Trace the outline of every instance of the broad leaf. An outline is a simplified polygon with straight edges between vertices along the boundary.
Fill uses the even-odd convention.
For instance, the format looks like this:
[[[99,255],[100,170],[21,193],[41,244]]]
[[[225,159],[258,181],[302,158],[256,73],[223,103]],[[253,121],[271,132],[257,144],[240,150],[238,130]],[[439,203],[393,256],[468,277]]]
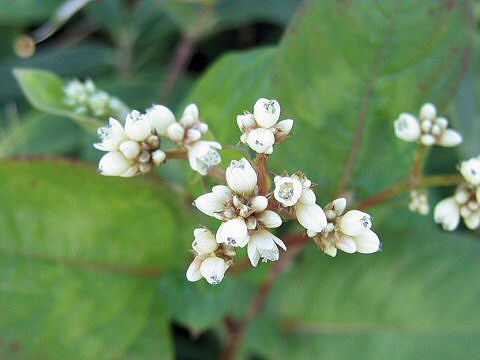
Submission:
[[[126,179],[102,177],[90,165],[60,161],[9,161],[1,161],[0,197],[2,201],[0,224],[1,241],[0,246],[0,328],[3,344],[18,344],[18,351],[9,353],[10,346],[0,347],[0,353],[8,358],[23,358],[40,357],[54,359],[76,358],[87,359],[121,359],[125,358],[160,359],[172,358],[166,310],[159,299],[164,296],[157,291],[157,279],[163,272],[176,268],[184,269],[189,257],[188,251],[195,222],[194,214],[181,205],[181,197],[145,178]]]

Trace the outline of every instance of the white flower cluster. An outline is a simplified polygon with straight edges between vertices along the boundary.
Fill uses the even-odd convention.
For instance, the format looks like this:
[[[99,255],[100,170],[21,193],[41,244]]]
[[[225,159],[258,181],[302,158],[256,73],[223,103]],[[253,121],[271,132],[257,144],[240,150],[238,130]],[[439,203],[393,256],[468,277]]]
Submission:
[[[437,117],[437,112],[435,106],[429,103],[425,103],[421,108],[418,120],[414,115],[406,113],[402,113],[394,123],[394,129],[396,137],[408,142],[413,142],[417,141],[426,146],[430,146],[435,144],[447,147],[451,147],[459,145],[462,141],[461,135],[456,131],[448,128],[448,120],[443,117]]]
[[[293,120],[288,119],[278,122],[280,115],[280,105],[276,100],[272,100],[261,98],[255,102],[253,114],[248,112],[243,115],[237,115],[237,123],[242,133],[241,142],[246,144],[257,153],[268,154],[272,154],[274,144],[284,141],[288,136],[293,126]]]
[[[411,190],[410,192],[410,196],[409,209],[410,211],[418,213],[422,215],[426,215],[429,213],[430,209],[428,201],[428,195],[426,191],[424,190]]]
[[[193,203],[196,208],[206,214],[222,221],[216,233],[215,239],[217,245],[242,248],[246,246],[249,259],[253,266],[257,266],[259,260],[265,261],[276,261],[279,257],[279,246],[286,251],[286,246],[281,240],[266,229],[281,227],[282,219],[276,212],[267,209],[269,201],[267,197],[258,194],[257,175],[255,170],[247,159],[243,158],[239,160],[233,160],[226,171],[227,186],[221,185],[214,186],[211,192],[200,196]],[[190,276],[187,271],[187,280],[194,281],[200,279]]]
[[[455,230],[458,226],[460,221],[460,217],[462,217],[467,228],[473,230],[480,227],[480,156],[464,161],[460,165],[460,171],[466,182],[459,185],[456,189],[454,196],[446,198],[439,202],[434,209],[434,221],[442,225],[443,229],[449,231]]]
[[[84,83],[76,79],[66,82],[64,89],[65,97],[64,102],[73,108],[76,113],[81,114],[92,114],[98,117],[119,116],[123,117],[127,114],[128,110],[122,102],[117,98],[110,95],[104,91],[97,89],[94,83],[91,79],[87,79]]]
[[[160,149],[161,141],[161,136],[167,137],[187,151],[190,164],[193,170],[205,175],[210,168],[220,163],[221,157],[215,149],[221,149],[221,145],[217,142],[205,141],[200,140],[203,134],[207,132],[208,126],[204,123],[200,122],[198,109],[195,104],[191,104],[186,107],[180,123],[176,123],[174,114],[166,107],[162,105],[154,105],[143,114],[135,109],[127,115],[124,128],[115,118],[110,118],[109,126],[99,128],[98,133],[103,142],[94,144],[95,148],[108,153],[101,158],[99,165],[99,170],[102,175],[129,177],[150,171],[154,165],[158,165],[166,161],[166,153]]]
[[[274,179],[275,186],[274,193],[274,197],[281,206],[289,209],[294,215],[302,226],[309,231],[317,233],[323,231],[328,223],[324,212],[320,206],[316,204],[316,198],[315,194],[311,189],[312,182],[302,173],[298,173],[291,176],[276,176]]]
[[[328,222],[324,230],[318,234],[308,231],[307,234],[312,237],[322,251],[335,258],[338,249],[348,253],[353,253],[357,252],[365,254],[369,254],[381,250],[381,244],[377,235],[371,229],[372,224],[370,215],[358,210],[350,210],[344,214],[346,206],[346,199],[340,198],[328,204],[325,208],[325,212]]]
[[[221,157],[217,150],[222,148],[218,142],[201,140],[202,136],[208,131],[208,125],[200,120],[198,107],[194,104],[190,104],[185,109],[179,122],[175,122],[174,118],[166,130],[168,136],[173,142],[186,148],[188,152],[189,163],[192,169],[198,172],[202,175],[206,175],[209,170],[221,162]]]

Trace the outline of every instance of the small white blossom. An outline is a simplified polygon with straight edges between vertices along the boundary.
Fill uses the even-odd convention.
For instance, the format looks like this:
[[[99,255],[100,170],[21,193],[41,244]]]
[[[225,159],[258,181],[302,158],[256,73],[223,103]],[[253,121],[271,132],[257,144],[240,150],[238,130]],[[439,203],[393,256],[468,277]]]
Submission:
[[[405,113],[400,114],[399,118],[394,123],[395,136],[405,141],[417,141],[426,146],[431,146],[435,144],[447,147],[451,147],[459,145],[462,141],[461,135],[456,131],[448,128],[448,120],[443,117],[438,117],[435,105],[427,103],[422,106],[419,116],[419,120],[413,115]]]
[[[460,167],[460,172],[467,182],[475,186],[480,185],[480,158],[478,157],[476,158],[472,158],[466,161],[461,162]]]
[[[254,192],[257,184],[257,174],[247,159],[243,158],[237,161],[233,160],[230,165],[226,170],[226,180],[230,188],[234,191],[241,194],[250,194]]]
[[[127,176],[131,173],[131,169],[136,164],[131,160],[126,159],[120,152],[112,151],[104,155],[100,160],[98,168],[101,174],[107,176]]]
[[[460,219],[460,210],[458,205],[454,197],[449,197],[441,201],[435,206],[434,213],[434,221],[442,225],[443,229],[447,231],[451,231],[455,230],[458,226]]]
[[[94,147],[102,151],[117,151],[121,142],[127,139],[123,128],[121,124],[114,118],[109,118],[109,125],[106,127],[100,127],[97,132],[102,141],[101,143],[95,143]]]
[[[200,273],[210,284],[214,285],[218,285],[223,280],[227,267],[225,260],[213,255],[203,260],[200,266]]]
[[[240,140],[244,143],[248,144],[251,149],[258,153],[269,154],[273,153],[273,146],[285,140],[288,136],[293,126],[293,120],[288,119],[278,122],[280,115],[280,104],[275,100],[271,100],[260,97],[255,104],[253,114],[249,113],[237,116],[237,124],[242,133]]]
[[[409,211],[416,212],[422,215],[426,215],[429,213],[430,209],[428,201],[428,195],[426,191],[424,190],[412,190],[410,193]]]
[[[211,141],[198,141],[190,145],[186,145],[188,152],[188,157],[191,168],[196,171],[202,175],[206,175],[209,170],[213,167],[221,163],[221,157],[217,150],[221,149],[221,145],[219,143]]]
[[[283,177],[277,176],[274,179],[275,184],[274,195],[275,199],[284,206],[293,206],[297,203],[301,196],[303,191],[303,186],[301,181],[298,176],[287,176]]]
[[[346,207],[346,200],[343,198],[339,198],[328,204],[324,209],[328,222],[323,231],[318,233],[312,232],[306,232],[309,236],[314,238],[314,240],[325,253],[330,256],[335,257],[338,249],[347,253],[353,253],[357,252],[367,254],[373,253],[380,250],[381,244],[378,237],[371,229],[371,217],[366,213],[356,210],[351,210],[343,214]]]
[[[171,110],[165,106],[161,105],[153,105],[152,107],[146,110],[145,117],[150,124],[151,128],[157,135],[166,136],[168,135],[167,132],[168,127],[175,122],[175,117]]]

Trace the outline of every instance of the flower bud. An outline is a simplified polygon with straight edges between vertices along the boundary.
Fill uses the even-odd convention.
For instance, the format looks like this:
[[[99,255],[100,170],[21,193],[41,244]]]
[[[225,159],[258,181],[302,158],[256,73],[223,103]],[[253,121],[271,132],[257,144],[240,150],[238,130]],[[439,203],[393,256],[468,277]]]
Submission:
[[[316,200],[316,197],[314,192],[310,189],[303,189],[303,191],[299,201],[300,202],[306,205],[310,205],[315,204]]]
[[[450,129],[446,129],[439,138],[438,140],[438,144],[442,146],[449,147],[453,147],[459,145],[462,141],[463,140],[461,135],[457,131]]]
[[[429,119],[431,120],[435,118],[436,116],[436,109],[434,105],[430,103],[427,103],[423,105],[420,110],[420,118],[423,119]]]
[[[209,128],[207,124],[202,122],[199,122],[196,127],[201,133],[202,134],[203,134],[207,133]]]
[[[250,207],[255,210],[254,211],[255,213],[259,213],[263,211],[267,208],[268,204],[268,199],[264,196],[255,196],[250,202]]]
[[[296,204],[299,200],[302,194],[302,185],[298,178],[294,177],[275,177],[275,183],[274,196],[277,201],[284,206],[292,206]]]
[[[275,100],[269,100],[264,98],[260,98],[254,105],[254,116],[256,123],[260,126],[264,128],[269,128],[273,126],[277,123],[280,115],[280,107],[279,103]]]
[[[191,128],[192,129],[187,130],[186,135],[186,140],[189,142],[193,142],[197,141],[202,137],[202,133],[199,130]]]
[[[316,204],[308,205],[298,202],[295,207],[297,219],[302,226],[307,229],[318,233],[323,231],[327,224],[327,220],[325,215],[321,207]]]
[[[107,176],[119,176],[126,172],[133,164],[133,161],[127,159],[119,152],[109,152],[103,156],[100,160],[99,165],[99,170],[100,174]]]
[[[125,125],[125,132],[132,140],[139,141],[144,141],[147,137],[151,135],[151,128],[150,123],[138,110],[134,110],[129,114],[127,115]]]
[[[159,149],[151,153],[152,160],[155,165],[158,165],[164,162],[166,158],[166,153]]]
[[[343,233],[350,236],[356,236],[367,230],[371,228],[371,218],[368,214],[358,210],[350,210],[339,218],[339,222],[338,222],[340,230]]]
[[[252,193],[255,189],[257,184],[257,175],[255,171],[247,159],[243,158],[237,161],[233,160],[230,165],[226,170],[226,180],[230,188],[234,191],[241,194],[248,194]]]
[[[273,153],[273,146],[275,142],[275,138],[272,129],[257,128],[249,131],[247,138],[247,142],[251,149],[258,153],[269,154]]]
[[[339,216],[345,211],[346,205],[346,199],[344,198],[337,198],[339,199],[335,199],[331,204],[332,204],[332,209],[335,213],[338,217]]]
[[[205,228],[198,228],[194,230],[194,235],[195,239],[192,244],[192,248],[196,251],[197,254],[205,255],[213,252],[217,249],[218,245],[216,241],[215,237],[211,231]]]
[[[277,245],[286,251],[286,247],[282,240],[265,230],[260,230],[252,233],[251,238],[248,244],[247,253],[252,265],[255,267],[257,266],[260,259],[264,261],[274,261],[278,260],[279,256],[279,251]]]
[[[167,128],[167,132],[168,136],[172,141],[177,143],[182,141],[185,134],[185,129],[178,123],[173,123]]]
[[[254,115],[250,113],[246,113],[248,114],[241,115],[237,115],[237,124],[239,128],[243,133],[256,126]]]
[[[227,221],[221,224],[217,231],[216,235],[216,239],[218,243],[225,243],[232,246],[237,247],[244,247],[248,243],[249,239],[247,227],[245,222],[243,218],[238,217]]]
[[[266,210],[255,216],[257,220],[258,221],[264,226],[268,228],[276,228],[281,226],[282,224],[282,220],[280,216],[275,212],[270,210]]]
[[[426,145],[424,146],[429,146],[433,145],[436,141],[434,136],[430,134],[425,134],[421,136],[420,139],[421,144]]]
[[[181,118],[180,123],[184,128],[189,128],[194,126],[194,125],[197,121],[197,119],[190,115],[185,115]]]
[[[476,158],[472,158],[468,160],[461,162],[460,169],[460,171],[462,175],[465,179],[466,181],[475,186],[480,184],[480,159]]]
[[[223,259],[213,255],[209,257],[202,261],[200,268],[200,273],[210,284],[214,285],[218,285],[222,281],[227,268],[225,261]]]
[[[409,142],[418,140],[420,136],[421,130],[417,119],[413,115],[405,113],[402,113],[399,117],[394,123],[394,127],[395,135],[399,138],[405,141]]]
[[[173,113],[166,106],[160,105],[153,105],[152,107],[146,110],[145,118],[147,119],[150,124],[151,128],[153,132],[159,135],[166,136],[168,127],[175,122],[175,117]]]
[[[373,231],[369,229],[369,230],[365,231],[358,235],[353,238],[356,244],[356,251],[364,254],[368,254],[376,252],[380,250],[380,242],[378,236]]]
[[[140,152],[140,146],[138,142],[129,140],[130,141],[125,141],[121,143],[119,148],[122,153],[125,157],[126,159],[130,159],[131,160],[136,158]]]
[[[197,106],[197,105],[192,103],[192,104],[187,105],[182,115],[182,118],[188,116],[189,116],[195,120],[196,121],[198,121],[199,115],[199,110]]]
[[[284,141],[288,136],[292,130],[294,121],[291,119],[287,119],[281,121],[275,125],[276,132],[275,134],[275,138],[277,143]]]
[[[442,225],[443,229],[447,231],[452,231],[457,228],[460,218],[460,214],[458,206],[454,198],[452,196],[441,201],[435,206],[434,213],[434,221]]]

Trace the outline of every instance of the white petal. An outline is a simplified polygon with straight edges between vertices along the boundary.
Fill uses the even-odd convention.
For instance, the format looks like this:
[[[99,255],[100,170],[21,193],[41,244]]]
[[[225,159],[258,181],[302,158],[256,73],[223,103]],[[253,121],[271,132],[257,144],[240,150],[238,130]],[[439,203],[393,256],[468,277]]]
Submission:
[[[119,176],[130,168],[133,164],[132,160],[128,160],[119,152],[109,152],[103,156],[100,160],[99,165],[99,170],[102,175],[109,176]]]
[[[260,230],[258,231],[252,232],[248,246],[247,252],[250,260],[253,266],[257,266],[258,262],[260,258],[264,261],[274,261],[278,260],[279,256],[279,251],[275,242],[272,234],[265,230]],[[278,240],[284,245],[280,239]]]
[[[171,110],[165,106],[161,105],[153,105],[152,107],[146,110],[145,118],[147,119],[150,124],[152,131],[158,135],[167,136],[167,130],[169,126],[175,122],[175,117]]]
[[[425,134],[420,137],[420,141],[423,145],[428,146],[429,146],[433,145],[436,141],[435,137],[433,135],[429,134]]]
[[[263,211],[267,208],[268,204],[268,199],[264,196],[256,196],[251,200],[250,201],[250,207],[254,209],[255,213],[259,213]]]
[[[192,169],[198,172],[202,175],[206,175],[209,170],[213,167],[217,165],[221,162],[221,157],[219,153],[213,148],[212,148],[211,144],[216,144],[213,142],[199,141],[187,146],[189,162]]]
[[[151,128],[150,123],[139,111],[134,110],[129,114],[127,116],[125,126],[125,132],[127,136],[133,140],[138,141],[144,141],[147,137],[151,135]]]
[[[323,250],[324,253],[332,257],[335,257],[337,253],[337,249],[334,245],[329,243],[328,246],[327,244]]]
[[[270,210],[266,210],[255,216],[257,220],[258,221],[263,225],[268,228],[276,228],[281,226],[282,224],[282,220],[280,216],[275,212]]]
[[[435,207],[434,212],[434,221],[442,225],[443,229],[447,231],[452,231],[457,228],[460,220],[460,215],[458,205],[453,197],[449,197],[444,199],[438,203]]]
[[[237,161],[233,160],[230,165],[226,170],[226,180],[230,188],[234,191],[238,193],[245,194],[249,194],[253,192],[257,184],[257,175],[255,171],[247,159],[243,158]]]
[[[327,224],[327,220],[325,215],[321,207],[316,204],[310,205],[306,205],[299,202],[296,206],[296,213],[297,219],[302,226],[308,230],[317,232],[321,232],[325,228]]]
[[[213,192],[211,192],[206,194],[202,195],[196,199],[195,199],[193,203],[196,208],[207,215],[222,219],[222,218],[219,214],[223,212],[225,209],[226,204],[225,197]]]
[[[267,154],[271,153],[272,147],[275,142],[275,138],[272,129],[257,128],[252,130],[248,132],[247,142],[251,149],[258,153],[262,153]]]
[[[431,120],[435,118],[436,116],[436,109],[434,105],[430,103],[426,103],[421,107],[420,114],[420,118],[423,119],[429,119]]]
[[[356,210],[350,210],[344,215],[340,217],[338,222],[340,230],[343,233],[350,236],[356,236],[365,231],[371,228],[371,218],[369,214]]]
[[[280,107],[279,103],[275,100],[269,100],[264,98],[260,98],[254,105],[254,115],[256,123],[260,126],[264,128],[269,128],[275,125],[279,119],[280,113]]]
[[[248,130],[252,128],[256,125],[254,117],[254,115],[249,113],[247,114],[241,115],[237,115],[237,124],[239,128],[242,132],[243,133],[247,132]]]
[[[216,235],[216,239],[218,243],[225,243],[232,246],[237,247],[243,247],[247,244],[249,240],[248,231],[247,227],[243,218],[234,218],[236,219],[229,220],[221,224],[217,231]]]
[[[166,158],[166,153],[159,149],[151,153],[152,159],[152,160],[156,166],[164,162]]]
[[[126,158],[131,160],[136,158],[139,154],[141,149],[140,144],[136,141],[128,140],[130,141],[125,141],[121,143],[119,148],[122,153],[125,157]]]
[[[168,136],[172,141],[177,143],[182,141],[184,137],[185,133],[185,129],[178,123],[173,123],[167,128],[167,132]]]
[[[205,228],[198,228],[194,230],[194,235],[195,239],[192,244],[192,248],[200,255],[205,255],[209,254],[213,252],[217,249],[218,245],[216,241],[215,237],[211,231]]]
[[[94,147],[102,151],[117,151],[119,146],[122,141],[126,140],[126,136],[123,128],[121,124],[117,120],[113,118],[109,118],[109,126],[105,127],[100,127],[97,132],[102,141],[103,142],[94,144]]]
[[[292,130],[294,121],[291,119],[287,119],[281,121],[275,125],[275,129],[277,130],[275,134],[275,138],[277,142],[280,142],[286,139]]]
[[[376,233],[375,233],[370,229],[353,238],[356,244],[357,250],[359,253],[368,254],[376,252],[380,250],[380,242],[378,237]]]
[[[187,105],[183,112],[182,117],[190,116],[191,117],[196,121],[198,120],[199,116],[199,110],[197,106],[197,105],[192,103],[192,104]]]
[[[421,131],[420,126],[417,119],[413,115],[405,113],[402,113],[399,117],[394,123],[395,135],[399,138],[405,141],[409,142],[418,140],[420,136]]]
[[[195,258],[190,265],[187,270],[186,275],[187,280],[193,282],[200,280],[202,278],[202,274],[200,272],[200,267],[202,262],[202,258],[200,257],[195,257]]]
[[[296,204],[299,200],[302,194],[302,185],[298,178],[294,177],[281,177],[277,176],[274,180],[275,183],[274,196],[277,201],[284,206],[292,206]]]
[[[443,133],[438,140],[438,144],[447,147],[453,147],[459,145],[462,141],[462,136],[457,131],[450,129],[446,129]]]
[[[231,200],[232,196],[232,193],[229,187],[224,185],[217,185],[212,187],[212,192],[222,197],[222,198],[225,203]]]
[[[356,246],[355,242],[353,238],[347,235],[343,235],[335,241],[335,245],[338,249],[343,251],[347,253],[355,253],[357,249]]]
[[[249,241],[247,249],[247,254],[252,265],[252,266],[256,267],[260,258],[260,254],[257,250],[256,245],[256,243],[252,241]]]
[[[472,158],[468,160],[461,162],[460,169],[460,171],[462,175],[465,179],[466,181],[473,185],[479,185],[480,183],[480,159],[476,158]]]
[[[202,133],[199,130],[191,128],[187,130],[186,135],[186,141],[191,142],[199,141],[198,140],[202,137]]]
[[[316,200],[316,197],[314,193],[311,189],[303,189],[303,191],[299,201],[300,202],[306,205],[310,205],[315,204]]]
[[[210,284],[214,285],[218,285],[223,279],[225,272],[228,269],[224,260],[216,256],[211,256],[202,261],[200,268],[200,273]]]
[[[346,199],[344,198],[337,198],[339,199],[335,199],[331,204],[331,209],[335,212],[336,216],[340,216],[344,211],[346,207]]]
[[[473,230],[477,229],[480,225],[480,214],[478,213],[474,213],[469,216],[465,218],[464,219],[465,224],[469,229]]]
[[[139,171],[139,167],[138,164],[133,164],[135,165],[130,166],[127,170],[120,175],[120,177],[131,177],[137,175]]]

